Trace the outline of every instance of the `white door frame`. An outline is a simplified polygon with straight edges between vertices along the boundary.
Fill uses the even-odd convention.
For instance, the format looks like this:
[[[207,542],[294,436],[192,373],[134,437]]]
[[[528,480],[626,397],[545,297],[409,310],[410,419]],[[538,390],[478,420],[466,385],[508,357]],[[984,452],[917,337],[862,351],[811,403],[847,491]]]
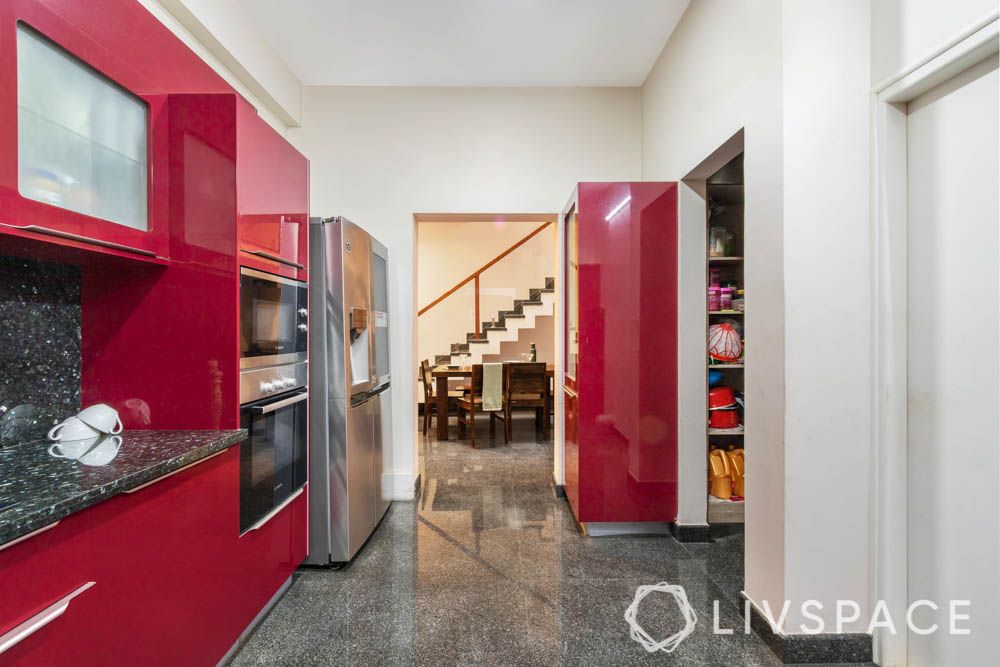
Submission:
[[[875,274],[874,297],[875,311],[874,353],[875,415],[874,515],[872,523],[872,600],[884,601],[897,628],[894,635],[881,628],[874,633],[875,659],[885,667],[907,664],[907,636],[905,620],[907,602],[907,267],[907,117],[905,104],[990,56],[1000,52],[1000,17],[995,11],[969,27],[930,55],[873,88],[872,118],[873,140],[872,209]]]

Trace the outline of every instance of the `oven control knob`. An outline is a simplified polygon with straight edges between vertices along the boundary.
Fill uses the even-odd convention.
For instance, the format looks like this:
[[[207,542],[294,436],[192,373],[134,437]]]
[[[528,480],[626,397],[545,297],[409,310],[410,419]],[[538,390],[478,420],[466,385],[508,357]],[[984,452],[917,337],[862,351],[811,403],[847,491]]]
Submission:
[[[308,326],[305,324],[299,324],[298,327],[299,330],[303,332],[305,332],[308,330]]]
[[[286,388],[291,386],[294,384],[294,380],[290,378],[284,378],[279,381],[282,388]]]
[[[299,308],[297,312],[298,312],[298,315],[302,317],[306,317],[308,314],[308,310],[305,308]]]
[[[263,393],[269,393],[273,392],[275,388],[273,383],[269,382],[260,382],[260,391]]]

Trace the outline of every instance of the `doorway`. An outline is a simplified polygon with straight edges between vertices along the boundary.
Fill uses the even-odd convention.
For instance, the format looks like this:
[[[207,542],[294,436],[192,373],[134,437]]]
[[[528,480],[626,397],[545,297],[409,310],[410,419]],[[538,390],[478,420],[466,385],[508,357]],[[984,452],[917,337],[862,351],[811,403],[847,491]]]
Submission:
[[[997,286],[1000,279],[1000,170],[998,166],[1000,87],[998,76],[998,25],[995,20],[877,93],[876,221],[879,295],[877,365],[878,391],[876,555],[877,595],[900,626],[895,634],[882,629],[875,634],[880,664],[939,665],[993,665],[1000,643],[994,630],[1000,609],[1000,490],[1000,324]]]
[[[548,409],[513,411],[507,438],[508,422],[486,411],[472,410],[476,436],[473,443],[471,427],[459,421],[459,410],[471,393],[481,398],[483,380],[474,379],[470,371],[483,364],[523,362],[554,364],[556,357],[556,216],[552,214],[416,214],[416,344],[418,364],[418,440],[425,448],[449,440],[479,447],[504,447],[517,431],[520,439],[553,441],[551,400]],[[470,411],[462,408],[463,421],[469,421]],[[447,380],[447,402],[440,399]]]

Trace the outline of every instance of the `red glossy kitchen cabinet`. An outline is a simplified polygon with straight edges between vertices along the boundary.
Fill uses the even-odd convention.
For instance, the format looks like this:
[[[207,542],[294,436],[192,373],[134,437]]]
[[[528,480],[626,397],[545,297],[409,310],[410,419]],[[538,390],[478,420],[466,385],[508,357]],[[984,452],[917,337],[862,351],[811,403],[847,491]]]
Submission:
[[[239,428],[239,289],[236,250],[236,96],[232,94],[169,95],[167,110],[169,120],[170,238],[172,261],[167,267],[134,266],[127,270],[111,270],[105,265],[85,266],[82,273],[81,314],[82,404],[107,403],[118,411],[126,428],[183,429],[220,429]]]
[[[0,632],[4,632],[76,592],[63,612],[0,655],[0,664],[35,665],[216,665],[253,617],[246,588],[258,584],[234,567],[238,551],[238,447],[232,447],[185,470],[67,517],[50,529],[0,551],[0,575],[4,599],[0,612]]]
[[[64,611],[0,655],[0,665],[216,665],[306,555],[306,492],[257,530],[239,536],[239,446],[234,446],[176,473],[67,517],[46,531],[0,550],[0,587],[4,595],[0,611],[0,634],[70,598]]]
[[[565,356],[564,385],[565,481],[567,497],[578,521],[587,526],[604,523],[674,522],[677,510],[677,187],[675,183],[579,183],[563,214],[566,250]]]
[[[261,119],[249,104],[240,101],[237,109],[238,179],[237,205],[238,209],[240,264],[300,280],[307,280],[308,250],[308,161],[283,138]]]
[[[65,2],[41,2],[37,0],[11,0],[0,5],[0,249],[49,244],[155,263],[165,263],[169,256],[167,155],[166,86],[128,55],[139,46],[125,39],[96,39],[107,33],[106,22],[121,26],[137,12],[123,3],[87,3],[87,14]],[[161,55],[169,63],[170,50]]]

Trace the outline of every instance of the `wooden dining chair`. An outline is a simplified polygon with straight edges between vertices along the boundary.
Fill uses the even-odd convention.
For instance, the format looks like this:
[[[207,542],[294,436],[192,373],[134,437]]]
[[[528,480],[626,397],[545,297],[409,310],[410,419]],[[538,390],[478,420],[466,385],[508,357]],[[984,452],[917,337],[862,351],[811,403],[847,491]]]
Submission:
[[[459,437],[465,438],[465,427],[469,428],[472,447],[477,448],[475,424],[475,416],[477,412],[483,412],[483,364],[472,365],[471,378],[468,391],[462,397],[457,400],[459,431]],[[490,436],[494,438],[496,431],[496,420],[500,417],[496,411],[490,411]],[[508,442],[505,429],[505,443]],[[504,388],[501,386],[501,395],[503,395]]]
[[[511,416],[514,410],[531,409],[535,411],[536,419],[536,432],[541,431],[544,438],[549,439],[549,393],[548,388],[549,380],[545,363],[507,363],[504,370],[505,380],[503,415],[498,417],[504,421],[505,441],[512,440]]]
[[[432,414],[436,415],[439,420],[441,416],[437,414],[437,405],[435,385],[429,361],[426,359],[421,361],[420,368],[420,376],[424,386],[424,402],[422,431],[423,435],[427,434],[430,424]],[[448,398],[449,409],[456,403],[457,399],[463,395],[463,391],[448,391]],[[448,419],[448,414],[445,414],[443,418]]]

